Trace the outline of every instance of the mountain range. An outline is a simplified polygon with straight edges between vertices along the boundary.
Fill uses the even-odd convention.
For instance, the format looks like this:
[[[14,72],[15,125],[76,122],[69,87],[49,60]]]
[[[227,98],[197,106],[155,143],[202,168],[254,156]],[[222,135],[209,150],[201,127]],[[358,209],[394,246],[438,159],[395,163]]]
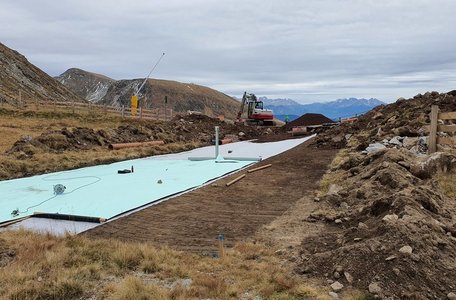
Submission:
[[[129,106],[131,97],[145,79],[115,80],[103,75],[74,68],[68,70],[59,76],[53,78],[31,63],[20,53],[0,43],[0,102],[8,102],[15,105],[20,101],[26,102],[39,100],[56,101],[72,101],[81,102],[88,101],[96,103],[117,106]],[[240,107],[240,101],[223,93],[207,87],[190,83],[184,83],[166,80],[148,79],[139,95],[141,106],[148,108],[160,108],[166,106],[172,108],[175,112],[198,111],[211,116],[224,115],[230,119],[234,119]],[[301,104],[290,99],[269,99],[265,97],[259,97],[265,103],[265,107],[273,110],[276,117],[283,120],[287,114],[290,121],[306,113],[320,113],[332,119],[363,113],[376,106],[384,103],[376,99],[361,99],[351,98],[322,103]],[[165,95],[168,100],[166,104],[164,103]]]
[[[320,113],[334,120],[341,118],[349,117],[365,113],[375,107],[380,105],[384,105],[385,103],[375,98],[365,99],[351,98],[339,99],[334,101],[324,102],[319,102],[308,104],[301,104],[291,99],[270,99],[266,97],[259,97],[264,103],[265,108],[272,109],[276,118],[284,120],[287,115],[290,121],[291,121],[306,113]]]

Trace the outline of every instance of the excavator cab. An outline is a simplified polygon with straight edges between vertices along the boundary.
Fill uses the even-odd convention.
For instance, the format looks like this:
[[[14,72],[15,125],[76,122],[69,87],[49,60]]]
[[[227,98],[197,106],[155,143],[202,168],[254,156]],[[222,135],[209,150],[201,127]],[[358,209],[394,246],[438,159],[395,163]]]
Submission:
[[[272,110],[264,109],[264,104],[262,101],[258,101],[257,97],[253,94],[245,92],[242,99],[241,108],[238,114],[237,118],[237,122],[241,122],[241,116],[244,110],[244,107],[247,103],[247,119],[244,121],[248,124],[261,125],[273,125],[273,114]]]

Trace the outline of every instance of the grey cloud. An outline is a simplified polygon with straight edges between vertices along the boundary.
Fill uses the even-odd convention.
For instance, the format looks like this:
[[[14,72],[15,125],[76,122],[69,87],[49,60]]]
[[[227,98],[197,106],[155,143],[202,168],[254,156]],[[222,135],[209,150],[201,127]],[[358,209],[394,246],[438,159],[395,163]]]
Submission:
[[[452,12],[456,11],[456,2],[449,0],[417,0],[412,2],[404,0],[366,1],[359,0],[259,1],[219,1],[209,0],[181,1],[106,1],[72,0],[54,1],[46,0],[33,2],[22,0],[11,1],[0,0],[0,41],[24,54],[34,63],[52,75],[57,75],[71,67],[78,67],[119,79],[124,78],[139,78],[145,76],[163,51],[167,54],[153,77],[197,83],[209,86],[238,97],[245,90],[272,97],[287,97],[304,102],[331,100],[340,97],[375,97],[389,101],[432,89],[443,91],[455,89],[456,69],[456,21]]]

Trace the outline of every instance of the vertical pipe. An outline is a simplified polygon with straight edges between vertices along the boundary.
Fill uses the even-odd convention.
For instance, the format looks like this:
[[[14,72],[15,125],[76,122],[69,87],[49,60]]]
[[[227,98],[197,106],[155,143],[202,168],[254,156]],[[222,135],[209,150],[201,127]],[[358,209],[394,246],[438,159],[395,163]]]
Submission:
[[[215,158],[217,158],[219,154],[219,126],[215,126]]]

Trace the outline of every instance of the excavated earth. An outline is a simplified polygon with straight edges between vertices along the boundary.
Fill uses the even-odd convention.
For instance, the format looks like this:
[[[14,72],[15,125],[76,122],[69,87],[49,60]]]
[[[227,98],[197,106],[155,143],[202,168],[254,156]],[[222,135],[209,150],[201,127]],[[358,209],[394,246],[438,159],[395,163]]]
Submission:
[[[97,147],[107,147],[111,144],[116,143],[145,142],[145,141],[162,140],[165,144],[172,143],[178,143],[195,142],[209,145],[213,142],[214,130],[214,126],[220,126],[221,138],[229,136],[234,140],[248,140],[272,134],[279,130],[276,128],[265,128],[231,124],[219,121],[218,119],[208,117],[204,115],[192,114],[194,115],[178,115],[170,122],[138,122],[120,126],[113,129],[105,129],[95,130],[87,127],[65,128],[58,130],[46,132],[35,138],[27,137],[17,141],[7,152],[19,159],[24,159],[29,158],[37,152],[42,152],[59,153],[70,150],[86,150],[93,149]]]
[[[410,100],[400,99],[395,103],[377,108],[362,117],[355,124],[346,124],[321,133],[313,142],[313,146],[323,149],[334,148],[344,148],[344,154],[334,161],[328,175],[332,179],[328,191],[313,200],[319,205],[305,218],[304,222],[324,225],[324,229],[316,234],[304,237],[296,255],[297,265],[296,271],[306,277],[323,279],[332,284],[336,281],[345,286],[351,286],[385,299],[450,299],[456,290],[456,218],[456,201],[445,193],[437,179],[444,174],[453,174],[456,163],[456,157],[448,151],[425,155],[419,145],[420,137],[426,134],[425,125],[429,124],[428,115],[432,104],[438,104],[442,111],[456,111],[456,91],[444,94],[434,92],[416,96]],[[371,143],[382,143],[386,146],[370,151],[364,151]]]

